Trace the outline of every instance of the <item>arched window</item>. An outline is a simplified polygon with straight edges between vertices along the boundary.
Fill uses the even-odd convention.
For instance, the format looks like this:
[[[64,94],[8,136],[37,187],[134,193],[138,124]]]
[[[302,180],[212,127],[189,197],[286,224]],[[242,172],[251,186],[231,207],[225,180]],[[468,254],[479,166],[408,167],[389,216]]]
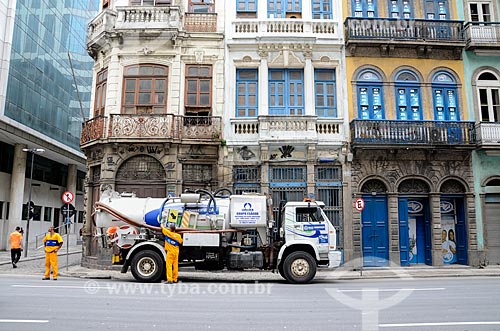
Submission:
[[[152,113],[159,114],[166,112],[168,69],[164,66],[148,64],[143,64],[139,65],[134,65],[126,67],[124,73],[124,80],[123,113],[128,114],[148,114]]]
[[[383,98],[382,79],[379,73],[373,70],[364,70],[358,75],[357,80],[358,115],[359,119],[371,119],[380,120],[385,118],[383,103]]]
[[[459,116],[457,94],[456,82],[453,76],[449,73],[441,71],[435,74],[432,80],[432,88],[435,120],[442,121],[458,121],[460,120]]]
[[[422,120],[422,113],[420,95],[420,82],[415,73],[405,70],[400,72],[396,76],[396,85],[395,89],[397,112],[397,119],[402,120]]]
[[[478,99],[477,99],[479,104],[478,106],[480,113],[480,118],[482,122],[500,122],[500,79],[496,75],[491,72],[487,71],[480,74],[478,78],[476,83],[477,87]]]

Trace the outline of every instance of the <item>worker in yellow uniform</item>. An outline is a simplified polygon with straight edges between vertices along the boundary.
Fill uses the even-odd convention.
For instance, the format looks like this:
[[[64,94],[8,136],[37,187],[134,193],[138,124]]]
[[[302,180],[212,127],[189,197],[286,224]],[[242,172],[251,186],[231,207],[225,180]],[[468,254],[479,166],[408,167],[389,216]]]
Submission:
[[[165,237],[165,249],[167,254],[166,259],[166,265],[167,283],[176,283],[178,279],[178,266],[179,250],[179,246],[183,241],[181,235],[175,232],[175,223],[170,223],[169,228],[167,228],[162,222],[162,232]]]
[[[47,233],[43,239],[43,241],[45,248],[46,255],[45,264],[45,274],[43,280],[50,280],[50,268],[52,265],[53,280],[57,280],[58,274],[58,268],[57,251],[62,247],[63,243],[62,237],[57,233],[54,232],[54,227],[50,226],[49,229],[49,233]]]
[[[9,238],[11,246],[11,257],[13,268],[17,268],[17,264],[21,256],[22,246],[22,240],[23,236],[21,232],[21,229],[18,225],[15,229],[15,231],[10,234]]]

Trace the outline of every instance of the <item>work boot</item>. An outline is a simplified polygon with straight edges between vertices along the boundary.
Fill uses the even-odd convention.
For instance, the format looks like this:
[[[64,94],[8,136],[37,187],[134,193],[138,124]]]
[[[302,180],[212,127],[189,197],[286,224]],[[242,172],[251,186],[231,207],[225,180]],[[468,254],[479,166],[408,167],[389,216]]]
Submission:
[[[45,277],[43,278],[41,279],[43,280],[50,280],[50,277]]]
[[[14,262],[13,264],[12,262],[13,268],[17,268],[17,266]]]

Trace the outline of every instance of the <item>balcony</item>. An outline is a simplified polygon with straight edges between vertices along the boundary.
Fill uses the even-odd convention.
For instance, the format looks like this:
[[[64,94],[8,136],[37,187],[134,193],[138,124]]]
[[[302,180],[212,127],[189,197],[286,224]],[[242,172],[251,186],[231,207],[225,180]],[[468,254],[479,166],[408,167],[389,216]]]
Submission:
[[[100,49],[108,43],[107,36],[114,32],[114,26],[116,21],[117,13],[111,10],[107,9],[103,11],[90,22],[88,26],[87,37],[87,45],[89,49]]]
[[[232,23],[232,39],[264,37],[278,37],[278,38],[291,36],[289,35],[292,34],[296,37],[311,37],[318,38],[339,39],[340,37],[338,31],[339,31],[337,22],[329,20],[321,20],[307,21],[299,19],[269,19],[264,21],[255,19],[238,19]]]
[[[231,119],[231,125],[232,131],[228,143],[231,144],[257,144],[261,142],[281,142],[285,141],[290,142],[304,141],[331,144],[342,143],[344,132],[342,119],[331,119],[321,118],[319,119],[315,116],[260,116],[257,118],[237,118]]]
[[[185,13],[184,29],[188,32],[217,32],[217,13]]]
[[[465,44],[465,40],[462,21],[429,20],[417,19],[369,18],[356,18],[350,17],[345,20],[346,40],[346,45],[351,48],[351,54],[356,47],[379,47],[386,53],[401,47],[411,47],[415,48],[418,56],[427,55],[432,55],[432,48],[449,48],[453,49],[454,53],[460,53]]]
[[[181,29],[181,24],[179,11],[179,7],[175,6],[158,7],[150,6],[128,6],[126,7],[117,7],[116,10],[106,9],[102,12],[89,23],[87,35],[87,47],[91,56],[92,56],[102,48],[109,43],[111,38],[122,38],[124,34],[130,33],[133,34],[141,33],[142,38],[163,36],[171,39],[171,37]]]
[[[117,7],[117,18],[115,27],[116,31],[125,30],[179,30],[181,25],[180,20],[179,7],[173,6],[160,7],[138,6],[131,6],[129,7]]]
[[[465,25],[466,45],[466,50],[471,50],[477,53],[489,53],[489,55],[500,55],[500,22],[470,22]],[[493,52],[496,54],[491,54]]]
[[[478,135],[478,145],[483,148],[500,148],[500,123],[488,122],[482,122],[477,124],[476,123],[476,128]]]
[[[87,121],[82,125],[82,132],[80,142],[81,145],[87,143],[100,139],[104,137],[104,131],[106,124],[106,118],[102,116],[98,116]]]
[[[385,147],[416,146],[422,148],[434,148],[440,146],[474,148],[476,143],[476,131],[474,122],[455,122],[433,121],[411,121],[389,120],[354,120],[350,122],[351,140],[353,147]]]
[[[221,143],[221,117],[206,116],[185,116],[169,114],[162,114],[142,115],[112,114],[109,118],[105,117],[99,117],[88,120],[83,126],[81,140],[81,144],[82,148],[87,147],[92,144],[97,142],[101,143],[127,141],[166,141],[177,142],[195,140],[199,143]]]

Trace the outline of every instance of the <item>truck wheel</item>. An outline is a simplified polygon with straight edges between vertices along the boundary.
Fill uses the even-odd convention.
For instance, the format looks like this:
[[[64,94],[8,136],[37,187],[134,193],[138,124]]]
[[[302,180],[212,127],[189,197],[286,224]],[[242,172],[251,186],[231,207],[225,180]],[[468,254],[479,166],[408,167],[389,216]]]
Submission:
[[[131,262],[131,270],[134,277],[137,281],[146,282],[158,282],[162,280],[165,276],[165,269],[166,267],[162,257],[156,252],[152,250],[144,250],[137,253],[133,258]]]
[[[285,263],[280,263],[278,266],[278,271],[281,277],[285,279],[287,279],[284,273],[284,271],[283,264]]]
[[[315,260],[309,253],[297,251],[298,252],[293,252],[286,257],[283,268],[285,279],[292,283],[301,284],[310,282],[314,277],[317,269]]]

